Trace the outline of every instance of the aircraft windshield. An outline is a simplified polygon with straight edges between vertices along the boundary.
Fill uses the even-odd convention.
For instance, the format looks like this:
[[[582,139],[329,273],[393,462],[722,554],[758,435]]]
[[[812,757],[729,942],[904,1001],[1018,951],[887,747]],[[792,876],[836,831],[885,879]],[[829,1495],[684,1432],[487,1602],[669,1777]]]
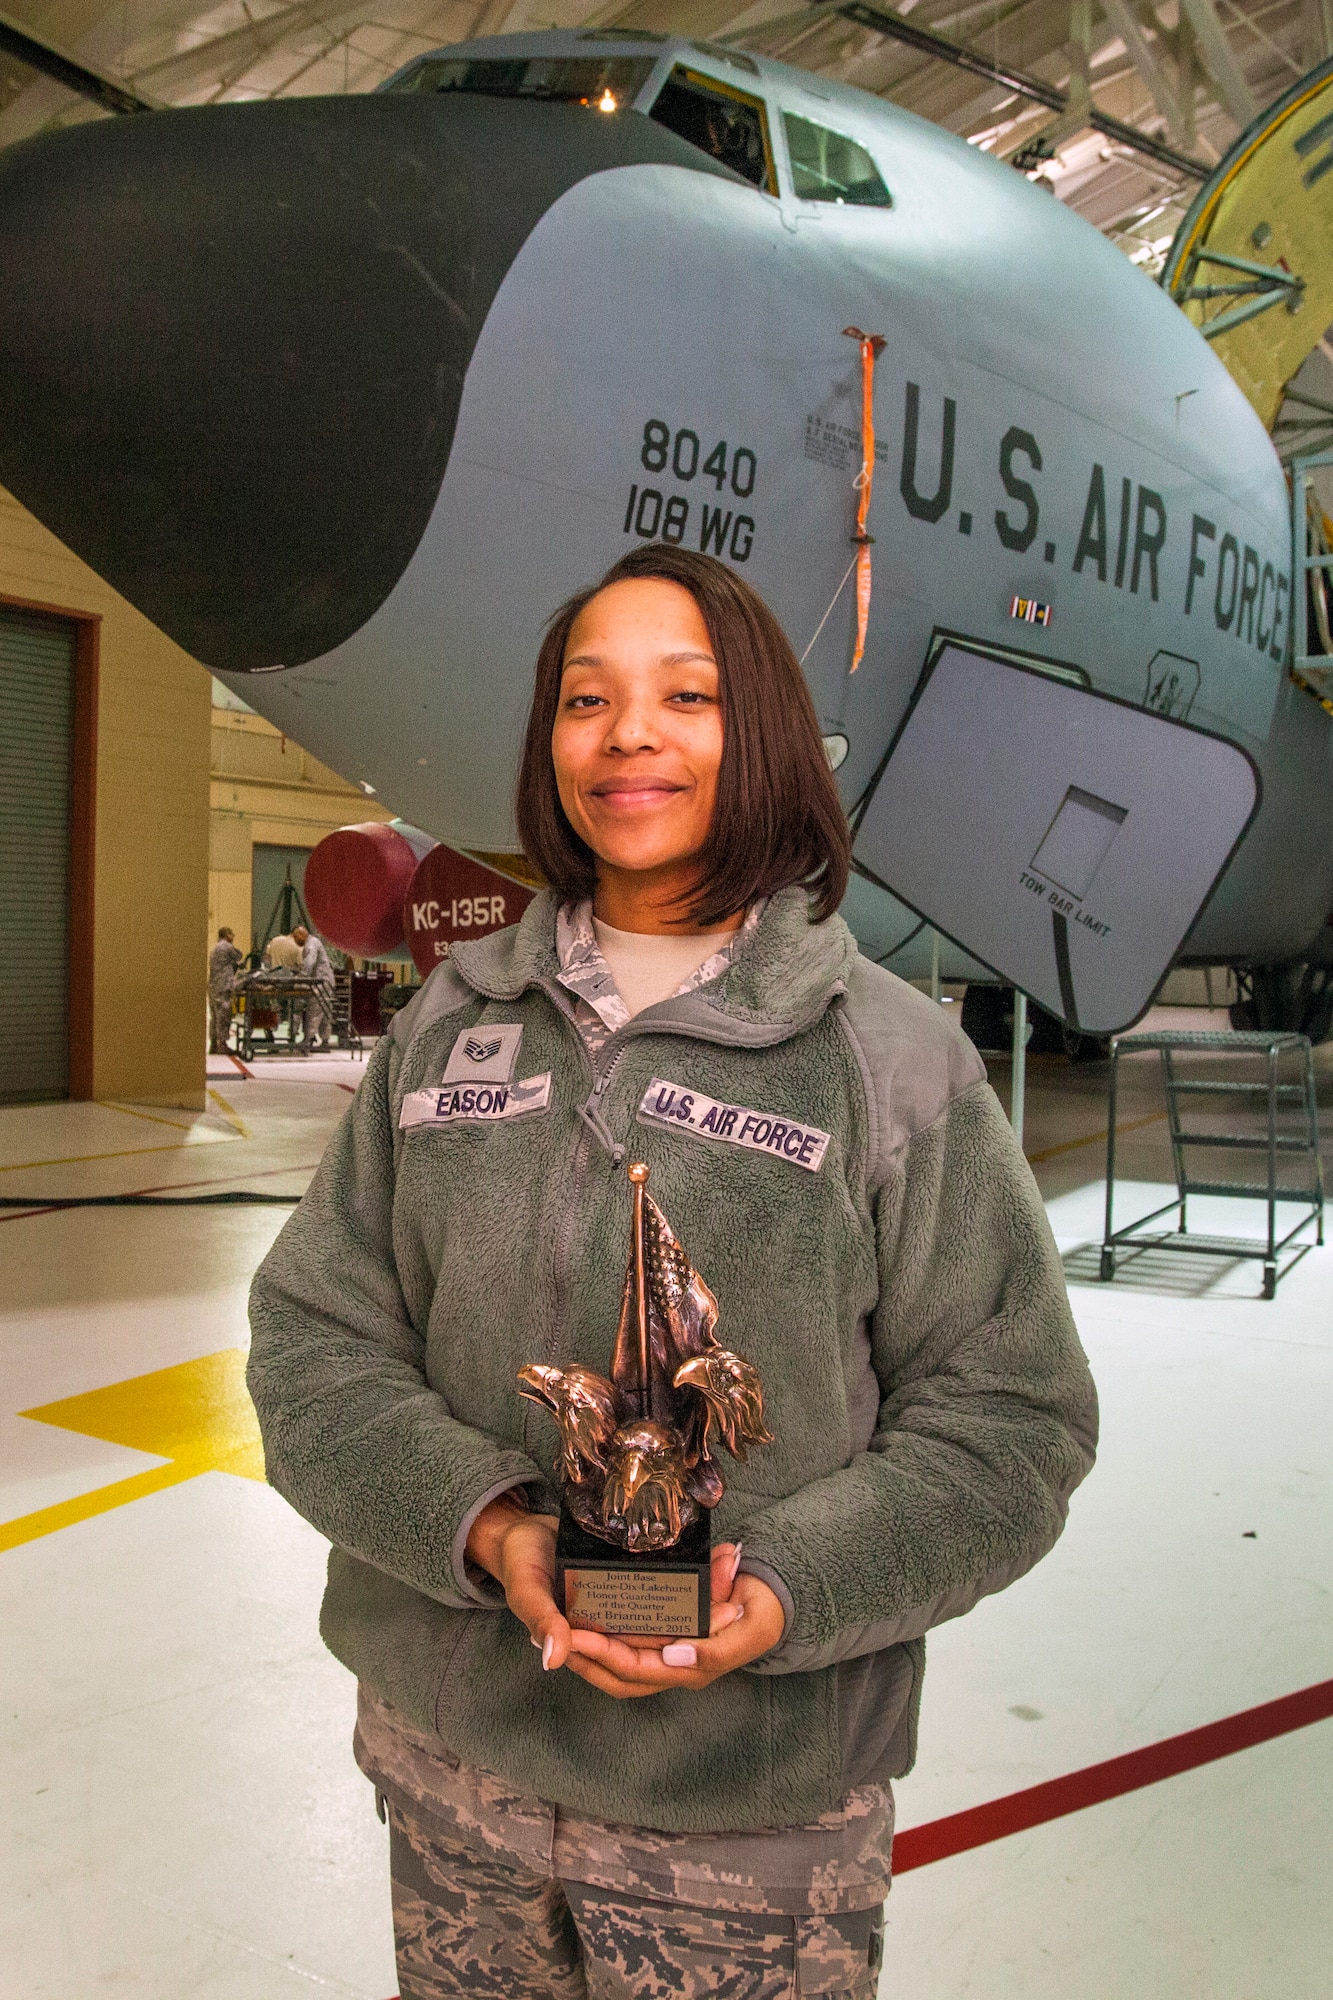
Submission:
[[[502,97],[578,103],[609,112],[631,105],[655,65],[651,57],[590,56],[569,58],[487,59],[427,58],[390,86],[396,92],[434,93],[465,92]]]
[[[793,114],[784,113],[784,123],[792,169],[794,193],[803,200],[841,204],[891,208],[892,198],[869,153],[855,141]]]
[[[777,193],[764,101],[693,71],[677,66],[669,76],[649,112],[650,117],[769,193]]]

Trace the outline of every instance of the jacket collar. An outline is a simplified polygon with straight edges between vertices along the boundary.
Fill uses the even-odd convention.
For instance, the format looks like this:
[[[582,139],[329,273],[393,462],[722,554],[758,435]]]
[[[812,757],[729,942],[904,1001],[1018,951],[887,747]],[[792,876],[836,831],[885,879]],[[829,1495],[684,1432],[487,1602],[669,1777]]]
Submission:
[[[769,1045],[809,1026],[843,990],[858,949],[844,921],[836,915],[821,924],[810,923],[807,891],[797,885],[772,895],[753,929],[739,943],[729,966],[711,983],[646,1010],[629,1024],[629,1030],[671,1029],[738,1044]],[[560,963],[556,945],[557,896],[549,890],[536,897],[516,927],[452,949],[451,965],[476,992],[494,1000],[513,1000],[534,985],[557,997]]]

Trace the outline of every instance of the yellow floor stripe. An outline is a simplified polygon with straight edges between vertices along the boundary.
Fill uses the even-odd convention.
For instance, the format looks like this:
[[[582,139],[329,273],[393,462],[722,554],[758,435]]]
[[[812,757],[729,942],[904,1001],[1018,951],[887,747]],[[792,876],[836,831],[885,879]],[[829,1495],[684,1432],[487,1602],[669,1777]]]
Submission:
[[[249,1140],[252,1135],[235,1109],[222,1094],[211,1086],[207,1086],[207,1094],[221,1109],[223,1114],[232,1124],[241,1138]]]
[[[129,1477],[68,1500],[0,1524],[0,1552],[7,1551],[195,1476],[208,1467],[189,1461],[177,1461]]]
[[[107,1160],[144,1155],[171,1150],[185,1150],[188,1142],[183,1141],[164,1146],[144,1147],[57,1158],[45,1158],[0,1167],[0,1172],[26,1171],[44,1167],[92,1163]],[[98,1107],[185,1132],[191,1132],[194,1126],[107,1101],[100,1101]],[[210,1089],[207,1094],[217,1100],[241,1137],[249,1139],[251,1134],[234,1111],[218,1093]]]
[[[257,1417],[245,1386],[246,1351],[238,1348],[224,1350],[18,1413],[28,1419],[193,1466],[228,1471],[262,1482],[265,1475]]]
[[[1090,1145],[1105,1142],[1109,1136],[1106,1128],[1098,1132],[1039,1151],[1027,1154],[1029,1163],[1043,1163],[1068,1152]],[[1117,1137],[1166,1120],[1167,1113],[1162,1113],[1117,1125]]]
[[[97,1100],[99,1108],[106,1109],[135,1118],[183,1131],[192,1131],[192,1123],[163,1117],[158,1114],[151,1114],[144,1110],[107,1100]]]
[[[260,1482],[264,1481],[264,1460],[257,1419],[245,1387],[246,1352],[229,1349],[18,1413],[28,1419],[169,1459],[168,1463],[0,1525],[0,1553],[208,1471],[221,1471]]]

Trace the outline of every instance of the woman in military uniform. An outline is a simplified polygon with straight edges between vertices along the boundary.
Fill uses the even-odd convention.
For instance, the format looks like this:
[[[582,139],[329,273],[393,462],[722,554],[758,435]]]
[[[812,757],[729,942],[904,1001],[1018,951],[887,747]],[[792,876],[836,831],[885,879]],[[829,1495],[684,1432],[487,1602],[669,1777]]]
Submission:
[[[555,615],[541,649],[518,789],[525,852],[550,884],[515,928],[454,950],[377,1048],[354,1106],[254,1285],[251,1378],[272,1482],[333,1544],[321,1630],[360,1684],[356,1755],[386,1806],[403,2000],[442,1996],[873,1995],[894,1823],[891,1786],[914,1758],[927,1629],[1026,1572],[1053,1544],[1095,1447],[1095,1400],[1039,1194],[974,1050],[936,1005],[863,957],[836,911],[848,880],[849,835],[800,668],[777,621],[743,580],[711,558],[656,544],[637,550]],[[719,1337],[758,1371],[771,1443],[731,1466],[715,1522],[710,1636],[661,1647],[570,1628],[552,1592],[560,1436],[516,1389],[525,1363],[608,1365],[625,1271],[628,1157],[649,1164],[655,1196],[720,1305]],[[688,1099],[737,1112],[709,1122],[661,1112]],[[447,1091],[472,1062],[488,1089]]]

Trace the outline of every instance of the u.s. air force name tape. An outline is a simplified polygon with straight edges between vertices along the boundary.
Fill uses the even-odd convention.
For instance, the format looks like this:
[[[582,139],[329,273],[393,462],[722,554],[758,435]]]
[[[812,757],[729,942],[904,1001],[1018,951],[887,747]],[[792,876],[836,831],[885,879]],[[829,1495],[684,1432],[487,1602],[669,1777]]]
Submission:
[[[682,1127],[698,1135],[774,1156],[813,1172],[820,1169],[831,1135],[818,1129],[741,1106],[720,1102],[695,1090],[654,1077],[637,1108],[640,1120],[678,1129]]]
[[[450,1085],[408,1093],[403,1100],[399,1121],[400,1128],[446,1125],[457,1122],[493,1122],[509,1120],[548,1110],[553,1076],[549,1072],[510,1084]]]

